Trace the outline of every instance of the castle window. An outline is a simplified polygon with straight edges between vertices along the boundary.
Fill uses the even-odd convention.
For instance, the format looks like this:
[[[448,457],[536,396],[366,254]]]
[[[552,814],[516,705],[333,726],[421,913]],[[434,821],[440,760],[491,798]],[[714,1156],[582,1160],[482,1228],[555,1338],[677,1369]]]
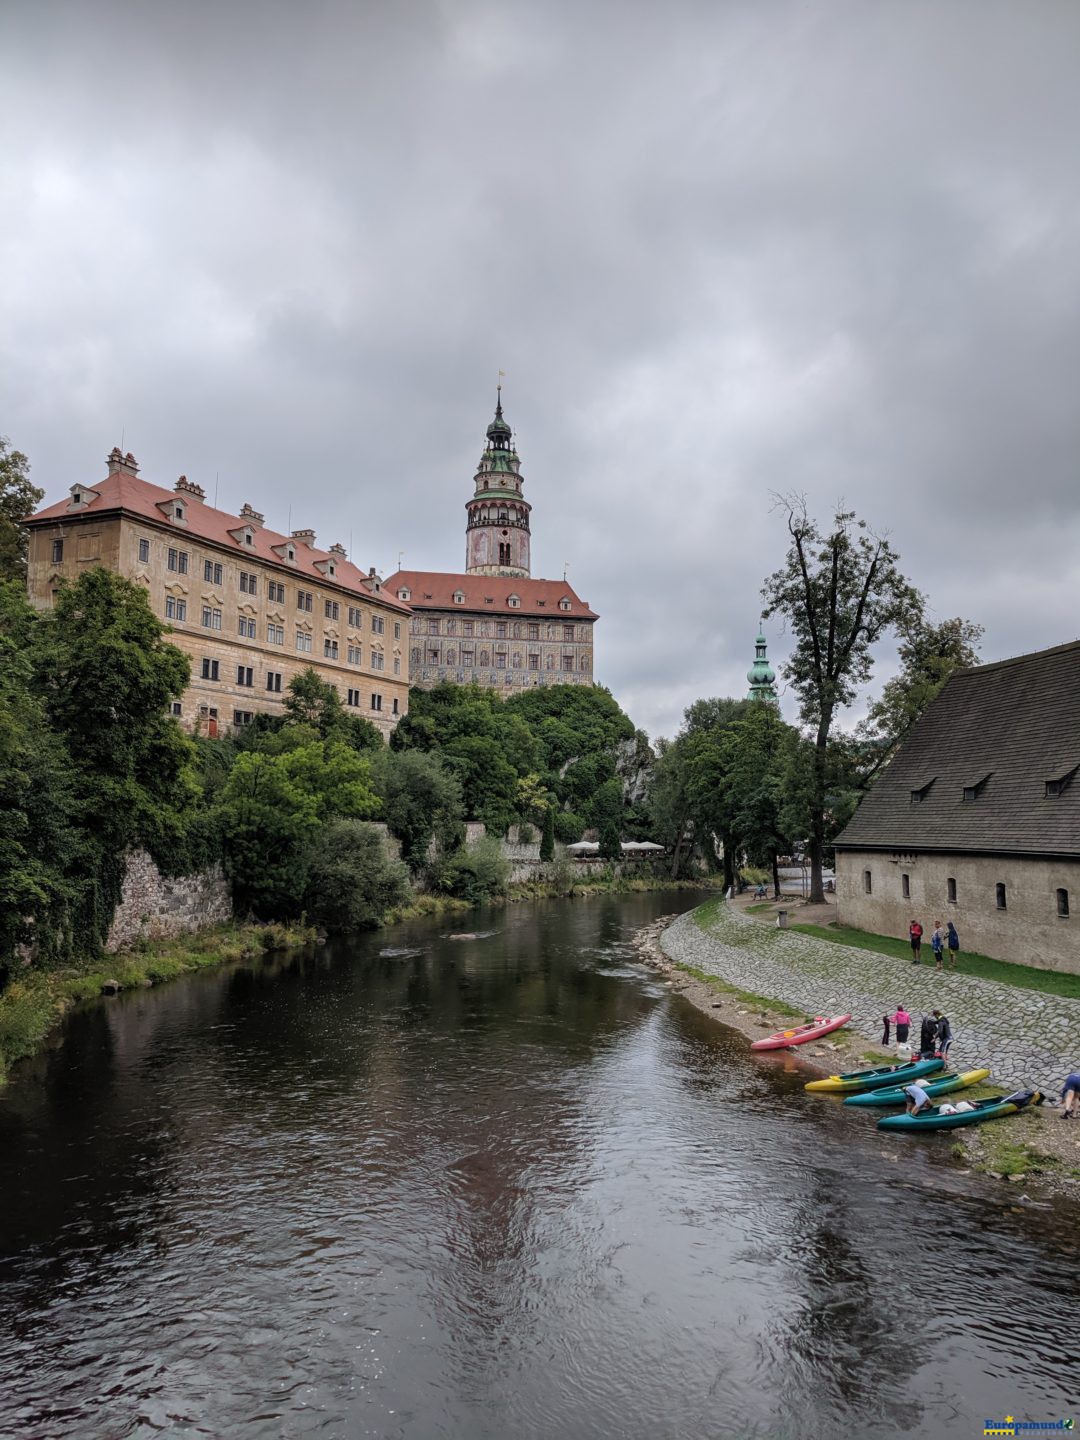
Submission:
[[[239,587],[241,592],[254,596],[258,596],[258,576],[254,573],[241,571],[239,577]]]
[[[463,604],[465,599],[464,593],[460,590],[456,590],[453,595],[454,604]]]
[[[290,544],[286,548],[286,557],[289,562],[294,562],[296,553],[294,546]]]
[[[427,623],[427,633],[430,635],[439,635],[440,631],[440,621],[437,619],[429,619]]]
[[[324,658],[338,660],[338,641],[329,639],[324,639]]]
[[[472,637],[474,633],[474,622],[470,620],[463,620],[462,625],[462,636]]]
[[[395,675],[400,675],[401,667],[401,661],[399,657],[395,657],[393,664],[393,671]]]
[[[281,604],[285,604],[285,587],[283,583],[270,580],[267,584],[268,599],[272,602]]]
[[[438,647],[431,647],[428,652],[428,663],[434,665],[439,664],[439,651]]]
[[[470,668],[474,666],[475,650],[471,649],[461,649],[461,665],[466,668]]]
[[[508,600],[508,604],[513,608],[518,608],[520,605],[520,599],[516,594],[512,594]]]
[[[395,622],[394,627],[394,640],[400,640],[401,636],[401,627],[400,622]]]
[[[573,671],[573,660],[574,658],[572,654],[563,654],[562,659],[562,665],[563,671]]]
[[[373,633],[380,634],[385,633],[385,622],[382,616],[374,615],[371,618],[371,628]]]
[[[201,678],[205,680],[217,681],[219,678],[219,661],[215,659],[203,658],[201,662]]]
[[[868,869],[863,871],[863,892],[868,895],[872,893],[872,872]]]
[[[218,631],[222,630],[222,611],[214,607],[204,606],[202,609],[202,623],[203,627]]]
[[[326,619],[338,621],[340,617],[340,605],[338,601],[326,600],[324,603],[324,615]]]
[[[538,623],[529,623],[527,627],[527,638],[531,640],[538,640],[540,637]]]
[[[347,648],[347,659],[349,664],[358,665],[362,664],[362,651],[360,645],[350,645]]]
[[[239,616],[238,621],[238,633],[243,638],[256,639],[256,622],[254,617]]]
[[[182,705],[180,701],[172,701],[170,704],[170,714],[175,717],[179,718],[182,717],[183,711]]]
[[[535,652],[530,652],[528,655],[528,668],[532,670],[539,670],[540,666],[540,655]]]
[[[407,588],[403,587],[399,589],[398,594],[399,599],[407,602],[411,597],[411,591]]]
[[[234,710],[233,715],[234,725],[239,728],[243,728],[252,724],[253,713],[249,711],[239,710]]]
[[[149,562],[150,556],[150,543],[148,539],[140,538],[138,544],[138,555],[140,563],[145,563]]]
[[[237,669],[236,684],[241,687],[250,688],[253,686],[253,667],[240,665]]]
[[[564,597],[560,600],[559,605],[560,609],[566,611],[570,610],[571,606],[571,603],[569,599]]]
[[[511,548],[509,543],[503,542],[499,542],[499,565],[511,565]]]
[[[301,630],[297,630],[296,635],[296,650],[301,653],[312,653],[313,647],[313,639],[311,634]]]
[[[507,668],[507,653],[505,649],[497,649],[495,653],[495,664],[496,668],[503,669]]]
[[[312,612],[313,606],[313,593],[305,590],[297,590],[297,608],[308,613]]]
[[[348,606],[348,626],[358,629],[362,627],[362,612],[360,607],[352,606]]]
[[[910,899],[910,876],[906,873],[901,874],[902,890],[902,898],[906,899]]]
[[[955,904],[957,901],[957,885],[954,876],[947,878],[947,902]]]
[[[384,656],[381,651],[371,650],[371,668],[380,671],[384,670],[385,666]]]
[[[279,645],[283,645],[285,633],[284,626],[280,624],[268,623],[267,628],[267,639],[268,643]]]
[[[63,561],[64,543],[63,539],[53,539],[51,548],[53,564],[58,564]]]
[[[1007,898],[1006,887],[1004,883],[998,882],[996,885],[996,908],[1000,910],[1007,910]]]
[[[396,717],[399,713],[399,699],[395,696],[392,700],[392,714]]]
[[[223,568],[221,564],[216,564],[209,560],[204,560],[204,582],[221,587],[223,576]]]
[[[188,552],[169,547],[167,558],[167,570],[182,574],[188,574]]]
[[[563,625],[563,641],[574,641],[574,629],[573,625]]]
[[[1056,892],[1057,910],[1058,916],[1062,918],[1068,918],[1070,913],[1069,906],[1069,897],[1067,888],[1058,888]]]
[[[507,634],[507,626],[506,622],[496,622],[495,627],[495,632],[496,638],[505,638]]]
[[[347,691],[347,703],[350,707],[359,708],[361,704],[361,692],[357,689],[349,688]]]
[[[181,621],[187,621],[187,602],[183,599],[167,595],[165,603],[165,614],[167,619],[173,619]]]
[[[282,689],[282,683],[283,677],[281,672],[276,672],[268,671],[266,677],[266,688],[268,692],[275,693],[280,693]]]
[[[382,707],[382,698],[381,694],[373,693],[371,696],[371,711],[381,711]]]
[[[589,658],[587,653],[583,653],[580,658],[580,668],[582,672],[587,672],[589,668]]]

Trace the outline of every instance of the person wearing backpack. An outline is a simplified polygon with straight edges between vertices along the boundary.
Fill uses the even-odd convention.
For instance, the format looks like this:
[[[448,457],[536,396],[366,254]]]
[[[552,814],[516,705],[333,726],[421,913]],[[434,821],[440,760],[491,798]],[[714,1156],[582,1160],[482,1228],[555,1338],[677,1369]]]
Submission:
[[[955,969],[960,946],[958,934],[954,923],[950,920],[947,925],[946,941],[949,954],[949,970]]]

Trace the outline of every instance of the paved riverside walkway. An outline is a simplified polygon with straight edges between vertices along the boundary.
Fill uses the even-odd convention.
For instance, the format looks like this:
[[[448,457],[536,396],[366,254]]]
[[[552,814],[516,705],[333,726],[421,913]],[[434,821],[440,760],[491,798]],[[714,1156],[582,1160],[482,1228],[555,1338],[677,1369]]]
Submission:
[[[697,967],[747,991],[802,1007],[810,1014],[852,1013],[852,1024],[875,1045],[881,1039],[881,1017],[903,1004],[913,1017],[911,1042],[917,1046],[921,1016],[937,1007],[950,1018],[954,1037],[950,1060],[958,1070],[990,1065],[994,1081],[1006,1086],[1034,1085],[1046,1091],[1059,1090],[1066,1074],[1080,1068],[1080,1000],[1014,987],[960,973],[935,972],[932,965],[913,966],[911,962],[822,940],[755,921],[730,904],[720,902],[708,930],[701,930],[692,912],[682,916],[661,935],[661,947],[672,960]]]

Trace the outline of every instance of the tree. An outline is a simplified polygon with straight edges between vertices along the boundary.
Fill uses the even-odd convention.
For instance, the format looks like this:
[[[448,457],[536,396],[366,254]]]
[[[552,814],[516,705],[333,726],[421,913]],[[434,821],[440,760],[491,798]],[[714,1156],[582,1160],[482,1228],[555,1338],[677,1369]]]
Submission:
[[[383,836],[375,827],[350,819],[339,819],[325,825],[312,844],[305,897],[305,907],[309,918],[335,933],[348,933],[379,925],[388,910],[404,902],[409,891],[407,866],[388,857]]]
[[[120,892],[128,851],[144,845],[168,871],[186,818],[200,791],[194,745],[167,711],[190,682],[188,656],[165,640],[165,628],[151,609],[144,589],[103,568],[93,568],[58,590],[54,607],[42,617],[34,632],[32,661],[35,689],[42,699],[47,722],[72,760],[73,816],[81,833],[79,871],[86,882],[80,926],[85,937],[104,940]]]
[[[243,751],[237,758],[220,799],[219,816],[224,842],[224,860],[238,903],[263,918],[282,919],[299,913],[309,878],[315,841],[323,825],[334,818],[369,819],[377,814],[381,805],[371,786],[371,763],[340,741],[314,741],[277,755]]]
[[[27,565],[27,532],[21,522],[36,510],[44,496],[44,491],[33,485],[29,478],[30,465],[26,455],[11,448],[9,439],[0,435],[0,580],[17,580],[25,584]]]
[[[539,853],[540,862],[548,862],[554,859],[555,851],[555,844],[554,809],[550,804],[545,812],[543,829]]]
[[[403,860],[415,871],[426,863],[432,840],[436,841],[438,849],[444,855],[457,848],[463,840],[463,799],[460,781],[442,763],[438,756],[417,750],[395,751],[384,749],[374,759],[373,778],[389,831],[400,843]]]
[[[286,725],[308,726],[324,740],[334,738],[342,741],[358,752],[382,750],[384,744],[377,728],[363,717],[347,715],[336,687],[322,679],[313,667],[309,666],[289,681],[284,707]]]
[[[869,750],[864,767],[863,782],[868,783],[879,770],[891,760],[903,739],[955,670],[978,665],[977,646],[984,632],[982,626],[956,617],[934,625],[919,621],[906,632],[899,648],[900,672],[884,686],[881,696],[871,707],[867,717],[857,731],[858,737],[868,743]]]
[[[724,734],[721,744],[724,753],[725,793],[729,825],[738,845],[750,863],[768,868],[772,873],[775,898],[780,896],[778,856],[790,847],[783,823],[785,798],[786,759],[797,733],[785,724],[773,706],[764,702],[749,705],[742,719]]]
[[[827,535],[808,516],[804,499],[794,496],[777,500],[786,513],[790,544],[784,565],[767,579],[762,591],[766,617],[780,612],[787,620],[796,643],[784,669],[800,700],[800,715],[814,730],[813,791],[810,818],[811,902],[824,902],[822,867],[826,825],[827,753],[836,712],[850,704],[872,673],[872,647],[890,629],[906,633],[919,624],[923,599],[901,574],[897,555],[887,539],[874,535],[853,512],[838,510]]]

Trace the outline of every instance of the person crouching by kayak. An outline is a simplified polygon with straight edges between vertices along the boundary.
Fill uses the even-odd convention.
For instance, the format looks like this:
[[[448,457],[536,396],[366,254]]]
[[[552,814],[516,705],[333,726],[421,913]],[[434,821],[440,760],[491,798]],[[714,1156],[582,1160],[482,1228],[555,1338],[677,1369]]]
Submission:
[[[934,1057],[938,1032],[938,1026],[936,1020],[931,1016],[924,1016],[920,1028],[920,1058],[926,1059]]]
[[[901,1005],[892,1016],[882,1018],[895,1025],[897,1045],[907,1042],[909,1034],[911,1021],[910,1015]]]
[[[923,1107],[929,1105],[929,1097],[924,1088],[914,1083],[904,1087],[905,1101],[905,1113],[909,1115],[917,1115]]]
[[[934,1053],[937,1057],[947,1060],[953,1037],[949,1019],[939,1010],[935,1009],[932,1014],[936,1022],[936,1049]]]
[[[1061,1092],[1063,1106],[1061,1118],[1068,1120],[1076,1117],[1078,1110],[1078,1097],[1080,1097],[1080,1072],[1073,1072],[1067,1076]]]

